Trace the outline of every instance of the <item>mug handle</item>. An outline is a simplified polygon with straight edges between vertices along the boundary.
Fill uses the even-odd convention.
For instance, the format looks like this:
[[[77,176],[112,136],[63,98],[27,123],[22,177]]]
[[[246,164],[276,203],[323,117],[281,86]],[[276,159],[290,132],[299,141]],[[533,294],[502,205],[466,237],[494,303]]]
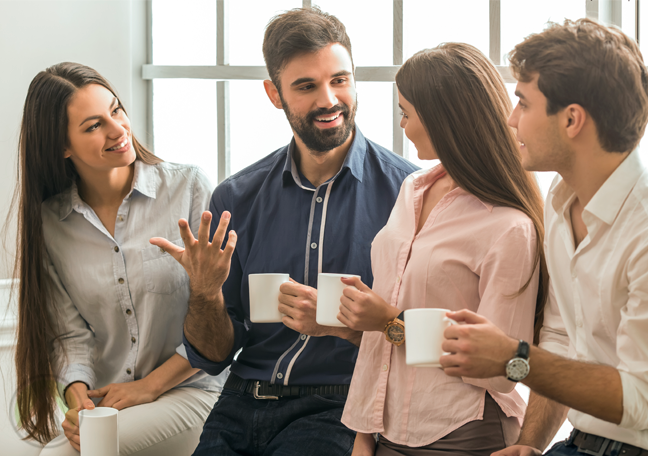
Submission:
[[[453,320],[448,317],[444,317],[442,321],[449,324],[448,326],[454,325],[458,325],[459,323],[454,320]]]

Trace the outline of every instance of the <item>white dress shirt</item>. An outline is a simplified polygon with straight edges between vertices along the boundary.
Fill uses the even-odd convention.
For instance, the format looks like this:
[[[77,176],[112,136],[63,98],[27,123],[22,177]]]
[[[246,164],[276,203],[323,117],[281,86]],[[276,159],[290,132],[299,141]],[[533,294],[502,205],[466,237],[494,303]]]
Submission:
[[[182,343],[183,322],[187,311],[189,295],[189,281],[185,270],[169,254],[148,242],[151,237],[164,237],[183,247],[178,228],[178,219],[184,218],[188,220],[193,233],[197,233],[202,212],[207,209],[213,187],[199,167],[165,163],[147,165],[138,160],[135,164],[132,188],[119,208],[113,237],[106,229],[91,207],[80,198],[76,185],[44,202],[42,206],[43,228],[49,274],[52,284],[50,308],[58,319],[60,337],[52,342],[58,364],[57,380],[60,393],[72,382],[82,381],[92,390],[113,383],[128,382],[144,378],[176,353],[186,358],[186,352]],[[220,376],[212,377],[201,371],[179,385],[196,387],[219,392],[228,374],[226,369]],[[61,357],[63,345],[67,357]]]
[[[568,417],[573,426],[582,431],[648,449],[648,174],[635,150],[621,164],[606,181],[583,210],[582,218],[589,232],[576,249],[570,221],[570,209],[576,194],[557,175],[548,194],[545,210],[546,237],[545,248],[554,297],[545,311],[545,325],[542,331],[540,347],[575,360],[614,367],[619,371],[623,390],[623,417],[619,426],[575,410],[570,411]]]

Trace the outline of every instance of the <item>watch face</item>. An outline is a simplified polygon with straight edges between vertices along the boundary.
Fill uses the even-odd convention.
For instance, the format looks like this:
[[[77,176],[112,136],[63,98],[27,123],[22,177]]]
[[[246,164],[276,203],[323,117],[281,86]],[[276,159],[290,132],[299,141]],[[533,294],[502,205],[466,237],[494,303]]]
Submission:
[[[510,380],[517,381],[521,381],[528,375],[530,368],[527,360],[520,358],[514,358],[508,362],[506,369],[507,376]]]
[[[394,324],[390,325],[387,331],[388,336],[392,341],[397,343],[402,341],[404,338],[404,331],[402,327],[398,325]]]

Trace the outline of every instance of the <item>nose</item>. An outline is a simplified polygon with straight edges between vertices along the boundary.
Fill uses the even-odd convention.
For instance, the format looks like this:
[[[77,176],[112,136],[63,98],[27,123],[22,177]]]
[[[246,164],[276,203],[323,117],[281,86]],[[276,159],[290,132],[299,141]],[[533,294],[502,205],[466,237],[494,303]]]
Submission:
[[[519,104],[517,104],[514,109],[511,113],[509,117],[507,122],[510,127],[515,128],[517,129],[518,125],[519,115]]]
[[[405,128],[407,124],[407,118],[403,115],[401,115],[401,119],[399,124],[402,129],[406,129]]]
[[[111,118],[108,123],[107,128],[108,135],[110,139],[119,139],[127,133],[128,129],[128,123],[119,119],[115,119]]]
[[[321,89],[318,94],[317,102],[318,108],[330,108],[338,104],[338,100],[334,90],[328,85],[324,85]]]

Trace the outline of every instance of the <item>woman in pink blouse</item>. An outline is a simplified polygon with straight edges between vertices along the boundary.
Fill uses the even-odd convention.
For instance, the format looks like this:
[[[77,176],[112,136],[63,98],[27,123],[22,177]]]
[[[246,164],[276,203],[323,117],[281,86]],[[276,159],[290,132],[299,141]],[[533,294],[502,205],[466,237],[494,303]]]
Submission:
[[[423,308],[469,309],[487,317],[512,337],[529,341],[534,338],[534,318],[538,329],[549,283],[543,253],[542,198],[533,176],[522,169],[518,141],[506,122],[512,107],[502,78],[487,58],[477,49],[467,44],[449,43],[417,53],[404,64],[396,76],[404,132],[415,145],[421,159],[440,159],[441,164],[430,170],[417,171],[405,180],[387,225],[377,235],[372,245],[373,291],[356,278],[342,280],[357,287],[345,289],[338,319],[353,329],[365,331],[342,420],[344,424],[358,432],[353,455],[445,455],[449,452],[464,455],[488,455],[516,442],[526,405],[514,388],[515,384],[503,377],[488,380],[448,377],[441,368],[416,368],[405,365],[406,343],[398,346],[388,341],[382,331],[406,309]],[[377,446],[373,434],[380,433]]]

